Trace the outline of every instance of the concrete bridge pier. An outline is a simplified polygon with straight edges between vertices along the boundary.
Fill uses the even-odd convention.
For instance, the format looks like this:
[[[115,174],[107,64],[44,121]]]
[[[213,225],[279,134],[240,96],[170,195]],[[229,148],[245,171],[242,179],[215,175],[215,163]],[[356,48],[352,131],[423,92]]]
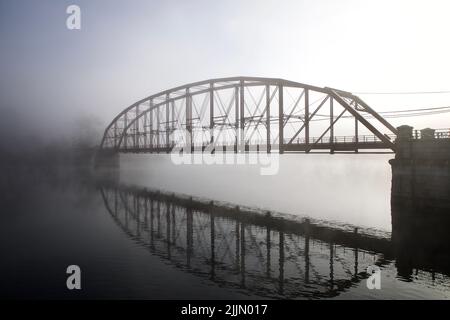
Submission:
[[[392,202],[396,205],[412,205],[415,207],[428,207],[450,209],[450,137],[440,138],[433,129],[425,129],[413,132],[413,128],[409,126],[402,126],[398,128],[398,136],[395,143],[395,158],[389,161],[392,167]]]
[[[425,129],[415,132],[411,126],[400,126],[398,130],[398,135],[395,144],[395,158],[389,161],[392,167],[391,213],[392,219],[392,239],[396,253],[398,273],[411,274],[411,265],[417,265],[433,270],[440,269],[450,271],[450,235],[449,231],[450,227],[450,139],[449,135],[441,136],[432,129]]]
[[[409,126],[400,126],[398,130],[398,135],[395,144],[395,158],[389,161],[392,167],[392,185],[391,194],[392,224],[393,234],[407,225],[415,227],[406,229],[411,230],[419,228],[423,232],[431,234],[437,225],[446,229],[450,227],[450,135],[442,136],[431,129],[425,129],[413,132],[413,128]],[[428,225],[430,230],[425,230]]]

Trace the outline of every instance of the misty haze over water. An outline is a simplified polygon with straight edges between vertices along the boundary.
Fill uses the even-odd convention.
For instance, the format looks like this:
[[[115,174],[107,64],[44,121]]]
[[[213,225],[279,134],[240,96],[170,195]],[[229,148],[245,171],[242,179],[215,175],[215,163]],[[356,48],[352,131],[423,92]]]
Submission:
[[[148,155],[122,154],[120,176],[123,182],[144,187],[149,187],[242,205],[303,216],[389,231],[391,227],[390,195],[391,189],[391,170],[388,160],[393,158],[393,154],[342,154],[338,155],[320,154],[287,154],[279,157],[279,172],[274,175],[260,175],[261,165],[206,165],[190,164],[176,165],[171,162],[169,155]]]
[[[337,201],[333,207],[320,198],[309,199],[316,184],[305,186],[289,167],[292,180],[287,189],[272,176],[270,188],[262,186],[255,169],[247,170],[245,176],[239,168],[224,168],[221,173],[214,170],[217,183],[213,185],[206,174],[210,169],[178,167],[170,178],[162,168],[172,167],[164,156],[125,156],[120,171],[91,171],[88,167],[68,166],[9,170],[4,175],[2,206],[5,210],[1,218],[2,235],[11,235],[7,241],[2,241],[2,251],[9,256],[0,267],[1,274],[8,275],[2,283],[0,296],[4,298],[132,298],[167,299],[232,299],[261,298],[308,299],[425,298],[448,299],[449,279],[444,267],[437,264],[434,269],[420,268],[409,270],[411,261],[398,255],[390,239],[389,226],[389,197],[387,192],[380,211],[377,204],[367,205],[358,200],[357,205]],[[84,289],[78,293],[65,289],[65,267],[75,262],[80,265],[84,276]],[[365,197],[390,182],[380,178],[377,184],[373,182],[361,191],[353,186],[328,181],[340,190],[337,195],[352,194],[357,197]],[[321,155],[308,155],[305,159],[287,157],[281,160],[281,174],[286,165],[295,166],[310,161],[309,166],[323,172],[326,162]],[[366,172],[366,179],[377,180],[383,171],[389,177],[383,166],[367,175],[366,164],[350,165],[354,160],[350,159],[340,164],[348,169],[353,180]],[[374,263],[381,267],[383,290],[367,290],[365,268]],[[262,188],[266,194],[286,194],[286,198],[275,203],[258,195]],[[292,214],[261,211],[250,212],[254,203],[262,203],[262,207]],[[332,202],[332,186],[320,192]],[[294,186],[303,191],[307,197],[295,197]],[[152,169],[129,167],[134,161]],[[213,211],[207,209],[211,199],[217,200]],[[378,223],[375,231],[360,226],[372,226]],[[230,180],[241,186],[232,190]],[[235,204],[250,206],[243,206],[235,213]],[[320,178],[327,182],[328,173]],[[28,272],[31,264],[34,272]],[[314,180],[310,174],[307,181]]]

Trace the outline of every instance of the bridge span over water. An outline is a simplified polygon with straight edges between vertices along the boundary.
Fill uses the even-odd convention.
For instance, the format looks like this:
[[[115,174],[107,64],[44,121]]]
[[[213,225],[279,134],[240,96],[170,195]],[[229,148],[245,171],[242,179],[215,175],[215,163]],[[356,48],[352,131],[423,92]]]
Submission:
[[[175,147],[183,147],[183,152],[211,152],[229,150],[236,152],[257,151],[272,152],[306,152],[319,151],[332,152],[382,149],[393,151],[397,129],[395,128],[359,97],[349,92],[326,87],[322,88],[283,79],[252,77],[230,77],[196,82],[159,92],[134,103],[118,114],[106,128],[101,144],[101,150],[137,153],[164,153],[173,151]]]

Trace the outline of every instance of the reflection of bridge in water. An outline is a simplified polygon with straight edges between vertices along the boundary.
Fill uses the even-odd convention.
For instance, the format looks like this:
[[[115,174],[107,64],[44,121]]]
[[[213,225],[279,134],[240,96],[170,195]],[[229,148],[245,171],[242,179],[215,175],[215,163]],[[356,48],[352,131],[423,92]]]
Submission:
[[[335,229],[319,225],[308,220],[297,221],[236,207],[158,192],[128,188],[102,187],[101,191],[106,207],[117,223],[127,234],[150,248],[152,253],[168,260],[177,267],[213,281],[220,286],[241,289],[249,293],[264,297],[283,298],[318,298],[333,297],[355,285],[367,277],[366,268],[374,264],[381,266],[390,262],[391,252],[390,240],[360,234],[355,230]]]

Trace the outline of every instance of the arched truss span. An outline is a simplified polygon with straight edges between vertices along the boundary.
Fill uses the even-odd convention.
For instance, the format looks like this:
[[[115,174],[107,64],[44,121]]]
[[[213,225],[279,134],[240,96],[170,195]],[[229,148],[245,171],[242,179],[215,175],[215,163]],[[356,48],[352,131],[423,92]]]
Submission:
[[[257,150],[287,152],[291,151],[308,152],[312,150],[343,151],[357,151],[361,149],[394,149],[393,139],[397,133],[396,129],[358,97],[348,92],[327,87],[323,88],[276,78],[230,77],[197,82],[160,92],[136,102],[117,115],[106,129],[101,144],[101,148],[123,152],[169,152],[177,145],[188,146],[189,151],[205,151],[206,146],[216,150],[232,147],[236,151]]]

